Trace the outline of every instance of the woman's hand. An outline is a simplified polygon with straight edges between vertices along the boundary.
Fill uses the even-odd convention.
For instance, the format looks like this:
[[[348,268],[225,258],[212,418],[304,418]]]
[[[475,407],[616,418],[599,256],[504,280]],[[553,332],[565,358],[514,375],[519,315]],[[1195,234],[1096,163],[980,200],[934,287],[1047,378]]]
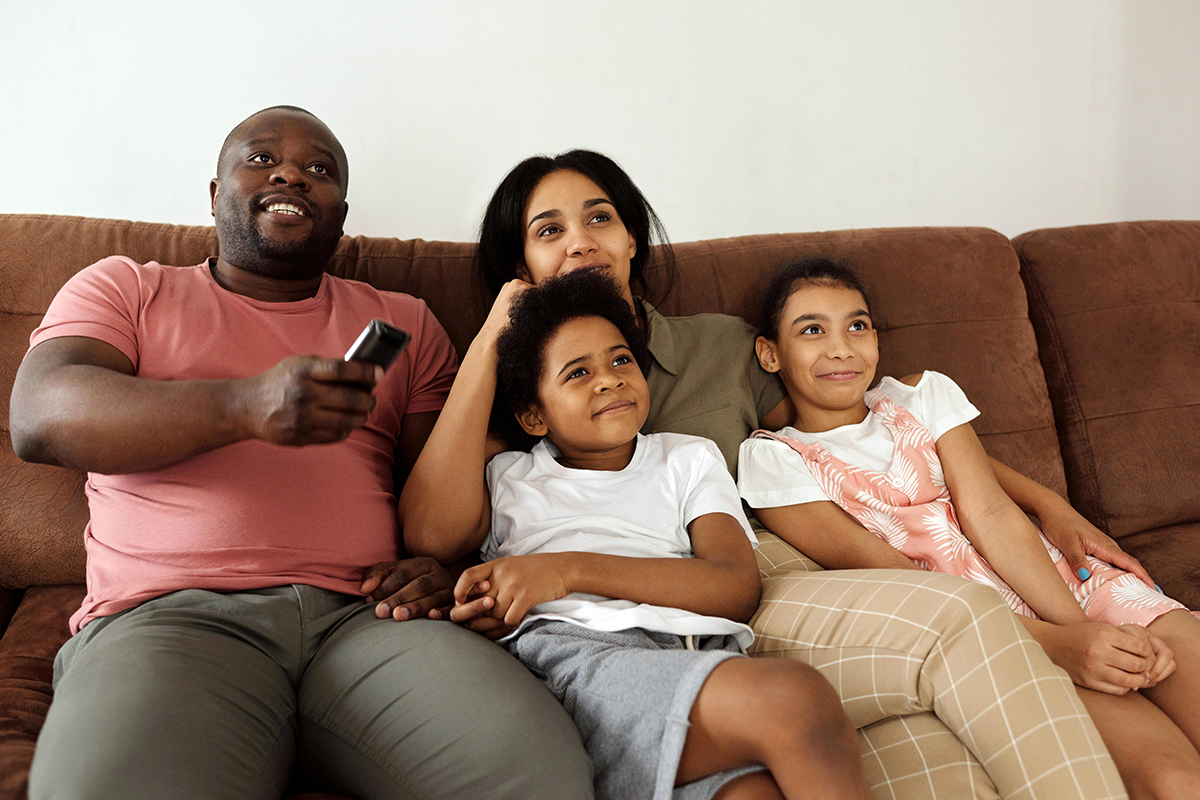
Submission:
[[[492,344],[509,323],[509,312],[517,297],[527,289],[532,288],[533,284],[520,279],[514,279],[505,283],[501,288],[478,335],[484,336],[483,340]]]
[[[1042,532],[1048,540],[1064,554],[1073,572],[1085,581],[1090,574],[1087,554],[1134,574],[1150,588],[1157,590],[1157,586],[1138,560],[1124,552],[1114,540],[1093,525],[1065,501],[1049,509],[1044,509],[1039,516]]]
[[[530,609],[541,603],[562,598],[570,593],[563,564],[563,554],[549,553],[502,557],[470,568],[464,571],[454,589],[455,608],[451,612],[451,621],[462,622],[484,613],[503,622],[509,628],[515,628]],[[490,598],[493,602],[489,609],[486,600]]]
[[[1165,644],[1147,631],[1143,634],[1129,630],[1132,626],[1117,627],[1103,623],[1088,622],[1042,629],[1034,634],[1053,662],[1064,669],[1076,685],[1117,696],[1152,685],[1154,680],[1161,680],[1173,667],[1173,657]]]

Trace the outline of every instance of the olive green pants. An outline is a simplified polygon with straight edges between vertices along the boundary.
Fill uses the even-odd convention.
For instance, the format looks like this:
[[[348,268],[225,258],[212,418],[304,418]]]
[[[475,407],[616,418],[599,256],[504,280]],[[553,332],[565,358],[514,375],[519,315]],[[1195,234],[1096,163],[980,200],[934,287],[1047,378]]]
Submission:
[[[298,788],[339,792],[359,798],[591,798],[591,768],[573,723],[549,692],[512,656],[486,639],[447,622],[378,620],[364,600],[306,586],[285,586],[233,595],[191,590],[166,595],[119,614],[93,621],[64,645],[55,662],[55,696],[37,746],[30,779],[30,798],[276,798]],[[302,784],[288,787],[295,771]]]

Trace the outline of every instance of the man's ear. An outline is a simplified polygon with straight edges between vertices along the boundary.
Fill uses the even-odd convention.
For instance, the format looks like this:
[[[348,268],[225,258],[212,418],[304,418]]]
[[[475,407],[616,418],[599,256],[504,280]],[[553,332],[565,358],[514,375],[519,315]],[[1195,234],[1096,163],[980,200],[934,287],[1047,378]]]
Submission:
[[[524,411],[516,413],[516,417],[518,422],[528,435],[538,437],[544,437],[548,432],[548,428],[543,419],[541,408],[535,404]]]
[[[523,261],[516,266],[515,275],[519,279],[528,283],[532,283],[528,269]]]
[[[210,181],[210,212],[215,218],[215,205],[219,190],[219,182],[217,178],[215,178]]]
[[[637,253],[637,245],[635,236],[632,232],[628,232],[629,246],[629,258],[631,259],[635,257]]]
[[[775,344],[768,339],[762,336],[758,336],[755,341],[755,349],[757,357],[761,367],[766,371],[770,373],[778,372],[780,367],[779,364]]]

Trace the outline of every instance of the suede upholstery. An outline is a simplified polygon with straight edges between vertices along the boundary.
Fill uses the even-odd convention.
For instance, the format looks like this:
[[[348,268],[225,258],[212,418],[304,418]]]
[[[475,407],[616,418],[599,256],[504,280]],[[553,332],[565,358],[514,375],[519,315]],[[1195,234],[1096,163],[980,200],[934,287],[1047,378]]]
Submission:
[[[787,261],[818,254],[844,260],[858,270],[868,288],[882,339],[880,374],[902,375],[933,368],[954,377],[983,414],[974,424],[990,454],[1071,498],[1084,513],[1140,557],[1166,591],[1196,609],[1200,601],[1200,385],[1200,222],[1118,224],[1038,231],[1010,240],[983,228],[914,228],[749,236],[678,244],[679,279],[668,296],[651,290],[648,297],[664,314],[735,313],[755,322],[758,295],[772,271]],[[67,635],[66,620],[84,596],[82,530],[87,518],[80,473],[17,461],[8,432],[9,389],[32,332],[59,287],[76,271],[109,254],[187,266],[217,253],[213,228],[38,215],[0,215],[0,451],[0,698],[0,800],[23,798],[34,743],[49,703],[52,659]],[[346,236],[329,269],[335,274],[425,298],[461,354],[482,323],[490,300],[472,266],[472,244]],[[772,543],[782,561],[791,560],[784,544]]]

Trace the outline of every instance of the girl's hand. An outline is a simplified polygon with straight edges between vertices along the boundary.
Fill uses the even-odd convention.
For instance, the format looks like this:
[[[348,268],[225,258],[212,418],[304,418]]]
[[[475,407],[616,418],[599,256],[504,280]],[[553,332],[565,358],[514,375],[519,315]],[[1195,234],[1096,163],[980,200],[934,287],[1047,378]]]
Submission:
[[[455,608],[451,613],[451,619],[457,621],[484,613],[503,621],[508,628],[515,628],[530,609],[541,603],[561,598],[570,593],[564,568],[563,554],[549,553],[499,558],[468,569],[462,573],[454,590]],[[490,598],[495,602],[490,609],[486,608],[485,598]],[[482,589],[485,582],[489,588]]]
[[[1158,588],[1138,560],[1129,555],[1111,538],[1092,524],[1067,503],[1056,504],[1052,510],[1045,510],[1038,515],[1044,536],[1061,551],[1067,559],[1072,571],[1084,581],[1090,570],[1087,558],[1089,554],[1100,560],[1132,573],[1154,590]]]
[[[1103,623],[1086,622],[1056,627],[1049,637],[1038,637],[1052,661],[1065,670],[1076,685],[1119,696],[1147,686],[1152,672],[1159,664],[1155,648],[1148,639],[1124,629]]]
[[[1119,625],[1120,630],[1126,632],[1143,639],[1153,648],[1155,655],[1155,661],[1148,673],[1146,688],[1156,685],[1175,671],[1176,665],[1173,653],[1165,641],[1156,636],[1143,626],[1134,624]]]

